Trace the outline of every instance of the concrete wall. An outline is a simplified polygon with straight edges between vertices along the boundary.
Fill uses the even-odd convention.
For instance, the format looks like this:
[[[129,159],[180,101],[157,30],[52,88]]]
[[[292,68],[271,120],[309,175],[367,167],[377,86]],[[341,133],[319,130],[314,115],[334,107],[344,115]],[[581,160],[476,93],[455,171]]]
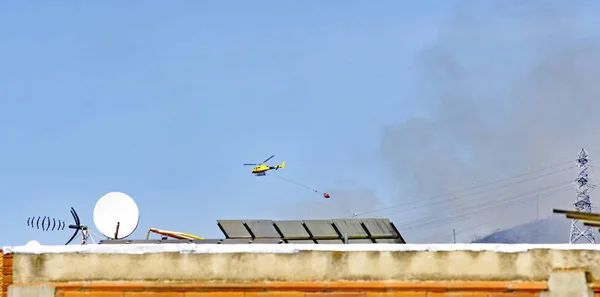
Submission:
[[[38,296],[42,297],[111,296],[166,296],[191,297],[208,296],[249,297],[290,296],[323,297],[327,295],[365,297],[437,297],[448,296],[501,297],[566,296],[571,297],[600,296],[600,285],[595,283],[600,277],[600,247],[593,245],[564,245],[542,246],[516,245],[399,245],[395,244],[317,245],[249,245],[172,244],[166,245],[103,245],[43,247],[5,247],[4,263],[10,258],[8,297]]]

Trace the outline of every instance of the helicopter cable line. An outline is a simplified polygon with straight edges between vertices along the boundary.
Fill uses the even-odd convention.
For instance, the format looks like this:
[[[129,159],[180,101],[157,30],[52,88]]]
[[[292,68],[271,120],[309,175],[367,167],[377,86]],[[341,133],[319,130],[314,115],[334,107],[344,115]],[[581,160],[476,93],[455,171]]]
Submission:
[[[308,189],[317,193],[319,192],[317,190],[305,185],[294,181],[289,179],[284,178],[280,176],[269,174],[267,175],[270,176],[276,177],[288,182],[293,183],[297,185]]]

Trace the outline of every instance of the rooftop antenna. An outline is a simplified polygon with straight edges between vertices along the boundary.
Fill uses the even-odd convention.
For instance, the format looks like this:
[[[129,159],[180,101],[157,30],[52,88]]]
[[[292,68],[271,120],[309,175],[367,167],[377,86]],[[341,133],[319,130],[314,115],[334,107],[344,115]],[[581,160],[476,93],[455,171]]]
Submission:
[[[576,193],[576,201],[573,205],[575,211],[587,213],[591,213],[592,207],[589,195],[589,186],[588,165],[589,161],[587,152],[582,147],[576,162],[578,164],[579,172],[578,176],[575,180],[577,186]],[[570,233],[569,243],[574,243],[582,237],[586,239],[591,243],[595,243],[594,230],[591,226],[585,226],[577,220],[573,218]]]
[[[26,224],[32,228],[40,229],[44,231],[57,231],[64,230],[66,225],[65,221],[47,216],[42,217],[38,216],[37,217],[29,217]],[[76,211],[71,206],[70,212],[73,217],[75,224],[69,224],[67,227],[75,230],[72,236],[64,245],[68,245],[77,235],[80,230],[82,233],[82,239],[81,244],[83,245],[87,244],[87,239],[90,238],[89,233],[88,227],[85,225],[81,225],[79,217]]]
[[[72,206],[71,208],[71,213],[75,221],[75,225],[71,224],[68,227],[71,229],[75,229],[74,233],[70,239],[65,245],[68,245],[75,237],[80,230],[81,230],[82,234],[82,239],[81,244],[83,245],[87,244],[87,239],[89,236],[89,231],[87,226],[86,225],[82,225],[80,224],[80,220],[76,212]]]
[[[110,239],[122,239],[131,235],[137,228],[139,220],[139,210],[137,205],[131,197],[121,192],[111,192],[101,197],[98,201],[94,209],[94,222],[98,230],[105,236]]]

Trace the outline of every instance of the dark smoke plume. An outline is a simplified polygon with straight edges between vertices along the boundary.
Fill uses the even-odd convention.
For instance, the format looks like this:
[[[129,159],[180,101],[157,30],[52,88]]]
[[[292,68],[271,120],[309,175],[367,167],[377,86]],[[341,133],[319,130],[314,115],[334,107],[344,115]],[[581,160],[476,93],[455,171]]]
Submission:
[[[600,126],[600,36],[591,23],[600,24],[600,5],[587,1],[596,11],[580,7],[587,2],[547,1],[469,1],[461,5],[451,19],[440,27],[439,40],[435,45],[420,52],[416,60],[415,74],[418,78],[420,96],[414,99],[429,108],[429,114],[421,118],[414,118],[386,130],[381,144],[382,152],[394,179],[399,185],[397,203],[412,202],[424,198],[475,186],[474,182],[484,183],[489,179],[493,180],[556,163],[574,161],[579,150],[584,147],[592,158],[600,158],[600,138],[597,131]],[[536,219],[535,204],[531,202],[470,216],[460,221],[435,224],[424,230],[412,232],[414,240],[441,241],[448,242],[452,237],[452,228],[463,230],[466,237]],[[577,168],[562,173],[468,198],[460,198],[444,203],[428,203],[422,210],[397,213],[389,217],[409,217],[407,225],[460,213],[466,207],[473,209],[500,199],[576,178]],[[545,198],[540,203],[540,216],[548,217],[552,207],[570,207],[575,198],[574,189]],[[497,220],[475,230],[469,229],[493,217]],[[586,25],[582,13],[596,20]],[[424,232],[430,235],[440,233],[439,237],[423,236]]]

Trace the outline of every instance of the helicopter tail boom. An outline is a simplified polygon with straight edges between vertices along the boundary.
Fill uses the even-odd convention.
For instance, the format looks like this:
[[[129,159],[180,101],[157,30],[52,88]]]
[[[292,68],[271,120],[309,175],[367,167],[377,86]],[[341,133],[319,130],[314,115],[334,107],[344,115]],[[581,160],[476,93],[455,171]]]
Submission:
[[[269,169],[276,170],[280,169],[284,169],[285,167],[285,162],[282,162],[280,165],[270,166]]]

